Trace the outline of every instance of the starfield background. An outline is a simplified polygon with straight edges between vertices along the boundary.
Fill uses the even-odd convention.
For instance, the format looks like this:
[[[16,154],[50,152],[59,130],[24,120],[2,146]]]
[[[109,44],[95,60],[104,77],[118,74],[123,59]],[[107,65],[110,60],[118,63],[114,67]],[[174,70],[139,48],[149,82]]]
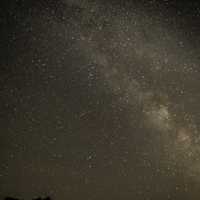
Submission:
[[[122,0],[0,0],[0,198],[7,196],[26,199],[47,195],[56,200],[186,200],[200,200],[200,195],[200,1],[166,0],[161,1],[153,0],[146,1]]]

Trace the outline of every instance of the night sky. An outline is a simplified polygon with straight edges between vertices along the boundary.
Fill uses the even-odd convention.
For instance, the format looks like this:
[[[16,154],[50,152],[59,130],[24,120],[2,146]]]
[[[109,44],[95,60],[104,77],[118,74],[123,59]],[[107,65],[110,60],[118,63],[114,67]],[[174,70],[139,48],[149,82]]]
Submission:
[[[55,200],[200,200],[200,2],[196,1],[170,0],[139,0],[31,0],[1,0],[0,5],[0,198],[3,199],[7,195],[20,198],[29,199],[39,196],[49,195]]]

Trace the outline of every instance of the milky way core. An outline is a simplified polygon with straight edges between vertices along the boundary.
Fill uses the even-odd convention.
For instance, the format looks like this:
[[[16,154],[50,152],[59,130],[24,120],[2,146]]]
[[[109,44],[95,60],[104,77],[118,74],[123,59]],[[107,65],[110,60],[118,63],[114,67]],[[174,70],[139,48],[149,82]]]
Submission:
[[[0,21],[2,25],[0,47],[1,51],[0,92],[1,114],[0,123],[0,198],[11,196],[27,199],[35,197],[48,195],[57,200],[71,199],[96,200],[116,199],[133,200],[200,200],[200,105],[200,62],[199,58],[200,48],[200,6],[198,1],[166,1],[94,0],[64,0],[30,1],[17,0],[3,2],[0,11]]]

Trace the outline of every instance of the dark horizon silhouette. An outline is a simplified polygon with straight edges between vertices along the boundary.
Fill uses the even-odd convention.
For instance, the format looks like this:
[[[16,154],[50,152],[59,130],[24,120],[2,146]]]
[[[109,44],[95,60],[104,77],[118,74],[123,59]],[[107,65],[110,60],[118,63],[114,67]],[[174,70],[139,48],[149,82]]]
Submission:
[[[3,199],[8,200],[22,200],[20,198],[16,198],[9,196],[8,196]]]
[[[43,197],[32,198],[32,200],[51,200],[51,197],[48,196],[46,197],[43,198]],[[24,200],[21,198],[19,198],[8,196],[3,199],[5,200]]]

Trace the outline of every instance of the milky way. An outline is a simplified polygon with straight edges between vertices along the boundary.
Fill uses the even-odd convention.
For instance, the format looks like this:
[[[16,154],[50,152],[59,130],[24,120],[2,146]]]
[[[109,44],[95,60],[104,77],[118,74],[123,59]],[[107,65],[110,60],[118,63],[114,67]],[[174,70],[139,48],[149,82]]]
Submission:
[[[1,147],[0,156],[0,198],[10,194],[17,197],[30,198],[41,195],[49,195],[56,199],[127,199],[148,200],[153,199],[191,200],[200,199],[200,164],[199,105],[200,95],[199,80],[199,38],[198,33],[199,7],[195,1],[187,4],[175,3],[171,1],[115,1],[63,0],[59,1],[31,2],[17,1],[13,3],[7,3],[1,16],[3,27],[1,39],[3,46],[1,50],[1,96],[2,112],[0,140]]]

